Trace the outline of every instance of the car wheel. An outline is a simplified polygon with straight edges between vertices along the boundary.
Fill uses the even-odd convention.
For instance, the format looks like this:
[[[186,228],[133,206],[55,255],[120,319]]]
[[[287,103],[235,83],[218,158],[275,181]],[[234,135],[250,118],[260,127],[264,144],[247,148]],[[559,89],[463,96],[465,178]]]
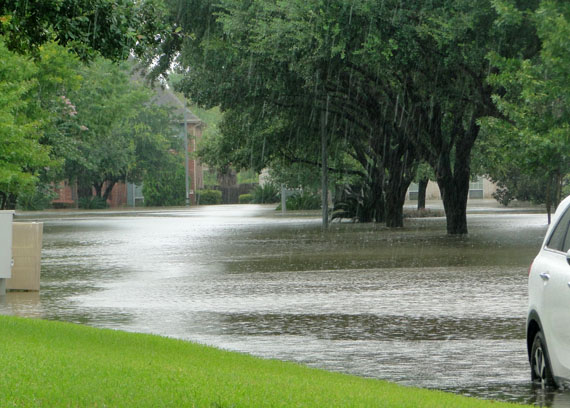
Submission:
[[[531,367],[531,376],[532,380],[539,383],[542,387],[549,386],[555,386],[555,385],[550,364],[546,350],[546,343],[542,332],[538,332],[535,336],[531,351],[531,359],[530,363]]]

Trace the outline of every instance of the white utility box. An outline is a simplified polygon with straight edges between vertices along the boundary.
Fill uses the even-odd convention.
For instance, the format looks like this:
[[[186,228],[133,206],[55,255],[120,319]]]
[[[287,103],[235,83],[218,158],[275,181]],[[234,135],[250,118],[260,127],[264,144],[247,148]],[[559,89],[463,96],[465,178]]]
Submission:
[[[6,279],[11,278],[12,260],[12,227],[14,211],[0,211],[0,295],[4,295],[6,291]]]
[[[43,223],[33,222],[14,222],[12,232],[12,249],[13,265],[11,278],[6,281],[6,290],[31,291],[40,291],[41,258],[43,227]]]

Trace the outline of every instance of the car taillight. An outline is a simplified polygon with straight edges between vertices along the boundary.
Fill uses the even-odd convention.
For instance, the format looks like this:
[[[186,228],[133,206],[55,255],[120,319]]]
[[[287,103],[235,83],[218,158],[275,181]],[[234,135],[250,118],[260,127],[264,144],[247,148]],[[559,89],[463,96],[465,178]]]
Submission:
[[[534,261],[532,262],[531,263],[528,270],[528,275],[530,276],[531,271],[533,264]]]

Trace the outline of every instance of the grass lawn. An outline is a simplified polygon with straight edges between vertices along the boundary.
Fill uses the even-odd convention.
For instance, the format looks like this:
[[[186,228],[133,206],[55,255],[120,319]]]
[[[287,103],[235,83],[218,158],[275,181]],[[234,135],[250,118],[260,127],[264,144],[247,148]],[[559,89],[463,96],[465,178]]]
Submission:
[[[262,359],[177,340],[155,336],[100,329],[64,323],[0,316],[0,407],[287,407],[505,407],[514,405],[473,399],[440,392],[403,387],[385,382],[307,368],[296,364]]]

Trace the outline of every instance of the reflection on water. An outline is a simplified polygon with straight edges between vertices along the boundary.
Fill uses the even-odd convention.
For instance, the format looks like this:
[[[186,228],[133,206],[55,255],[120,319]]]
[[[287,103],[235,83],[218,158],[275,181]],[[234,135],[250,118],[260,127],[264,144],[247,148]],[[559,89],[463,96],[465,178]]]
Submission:
[[[42,306],[40,300],[40,294],[37,292],[9,292],[4,296],[0,296],[0,309],[4,315],[5,314],[24,316],[34,318],[43,318]]]
[[[41,294],[11,293],[0,299],[0,313],[37,317],[177,337],[271,358],[285,359],[317,367],[486,398],[533,403],[546,406],[570,406],[568,393],[537,390],[531,386],[525,345],[526,283],[528,266],[539,248],[546,227],[544,216],[505,213],[470,215],[470,236],[458,239],[446,236],[444,219],[431,218],[407,221],[405,229],[391,230],[375,225],[335,224],[324,234],[316,217],[289,218],[260,206],[221,206],[169,212],[146,212],[45,219]]]

